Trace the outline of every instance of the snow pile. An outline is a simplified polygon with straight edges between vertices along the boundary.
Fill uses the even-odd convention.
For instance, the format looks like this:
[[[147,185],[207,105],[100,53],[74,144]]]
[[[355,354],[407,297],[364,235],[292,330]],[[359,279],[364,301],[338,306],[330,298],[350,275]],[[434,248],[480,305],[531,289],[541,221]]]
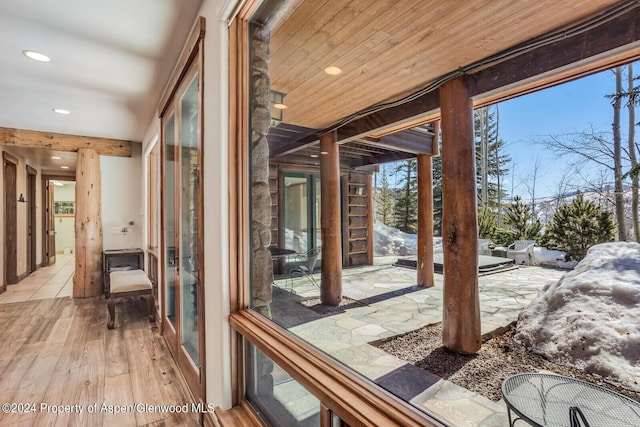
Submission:
[[[549,285],[521,314],[517,324],[517,338],[532,350],[560,363],[578,368],[610,379],[636,391],[640,391],[640,243],[619,242],[596,245],[589,250],[587,255],[576,267],[557,282]]]
[[[535,246],[533,254],[533,265],[562,268],[565,269],[573,269],[577,265],[577,261],[565,261],[566,252],[555,250],[551,250],[544,247],[539,247]]]
[[[405,233],[395,228],[386,225],[382,223],[374,223],[374,256],[381,256],[395,255],[404,256],[415,255],[417,252],[417,235]],[[440,237],[434,237],[434,253],[442,252],[442,242]]]

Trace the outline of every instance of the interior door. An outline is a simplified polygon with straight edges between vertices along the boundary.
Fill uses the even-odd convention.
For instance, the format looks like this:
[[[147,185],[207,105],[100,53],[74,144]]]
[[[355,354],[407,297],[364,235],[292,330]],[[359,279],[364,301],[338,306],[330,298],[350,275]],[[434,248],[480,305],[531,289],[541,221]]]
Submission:
[[[43,179],[43,185],[44,189],[43,194],[44,215],[43,262],[43,266],[54,264],[56,261],[55,234],[54,199],[54,188],[49,179]]]
[[[172,350],[175,355],[177,350],[176,329],[176,289],[178,266],[178,256],[176,244],[176,234],[175,211],[176,199],[175,176],[176,138],[175,113],[171,112],[168,118],[163,124],[163,162],[162,166],[163,178],[163,238],[164,258],[163,321],[163,331]]]
[[[27,273],[29,274],[35,271],[37,266],[36,259],[36,177],[37,171],[33,168],[27,165],[27,213],[27,264]]]
[[[203,357],[202,348],[203,338],[202,295],[203,291],[201,258],[202,252],[202,219],[201,156],[201,109],[200,76],[195,63],[188,71],[178,89],[171,107],[163,116],[162,125],[163,145],[162,155],[163,257],[164,276],[163,332],[183,374],[195,396],[203,398],[202,371]]]
[[[17,172],[17,159],[5,152],[3,153],[4,165],[4,211],[5,215],[4,230],[5,235],[4,248],[4,267],[5,275],[3,285],[10,284],[14,284],[18,282],[17,269],[17,190],[16,186]]]

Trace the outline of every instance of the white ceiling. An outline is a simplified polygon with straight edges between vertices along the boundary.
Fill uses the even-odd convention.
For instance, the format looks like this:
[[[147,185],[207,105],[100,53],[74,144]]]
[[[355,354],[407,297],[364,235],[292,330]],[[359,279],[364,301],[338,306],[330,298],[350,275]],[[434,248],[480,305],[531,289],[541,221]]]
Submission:
[[[5,127],[137,141],[141,141],[155,113],[157,103],[197,14],[202,0],[1,0],[0,6],[0,126]],[[30,60],[21,53],[27,49],[39,51],[51,57],[51,62],[43,63]],[[52,108],[61,108],[71,111],[70,115],[63,116],[52,112]]]

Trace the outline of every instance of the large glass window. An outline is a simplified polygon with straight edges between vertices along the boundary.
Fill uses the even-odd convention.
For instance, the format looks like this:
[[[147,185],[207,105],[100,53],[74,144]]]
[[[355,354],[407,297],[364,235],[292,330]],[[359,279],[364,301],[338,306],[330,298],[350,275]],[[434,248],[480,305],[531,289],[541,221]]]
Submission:
[[[301,384],[296,381],[285,371],[249,342],[246,342],[247,355],[246,360],[247,386],[247,397],[260,416],[271,425],[278,426],[302,426],[307,427],[320,426],[320,401],[305,389]]]

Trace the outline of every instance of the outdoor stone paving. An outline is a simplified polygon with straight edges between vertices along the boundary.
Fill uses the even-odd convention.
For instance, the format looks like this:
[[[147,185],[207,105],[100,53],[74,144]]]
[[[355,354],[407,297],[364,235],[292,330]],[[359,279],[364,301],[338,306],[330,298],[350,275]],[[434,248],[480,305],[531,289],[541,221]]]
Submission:
[[[416,271],[385,264],[343,270],[343,295],[364,304],[352,304],[331,314],[321,315],[301,305],[302,300],[319,297],[319,289],[303,276],[292,281],[294,293],[284,290],[274,292],[272,308],[273,319],[296,335],[368,378],[382,385],[391,376],[398,378],[407,363],[369,344],[375,341],[404,333],[442,321],[443,275],[435,274],[435,287],[426,289],[416,287]],[[519,313],[538,293],[548,283],[557,281],[565,271],[539,267],[518,267],[505,271],[483,275],[479,279],[481,322],[481,333],[488,336],[500,332],[517,319]],[[424,390],[416,393],[414,389],[405,397],[415,406],[454,426],[508,426],[505,404],[501,401],[497,403],[471,392],[443,379],[429,377],[429,373],[422,371]],[[282,290],[291,285],[282,279],[275,282]],[[386,258],[376,263],[391,261]],[[320,273],[315,278],[320,283]]]

